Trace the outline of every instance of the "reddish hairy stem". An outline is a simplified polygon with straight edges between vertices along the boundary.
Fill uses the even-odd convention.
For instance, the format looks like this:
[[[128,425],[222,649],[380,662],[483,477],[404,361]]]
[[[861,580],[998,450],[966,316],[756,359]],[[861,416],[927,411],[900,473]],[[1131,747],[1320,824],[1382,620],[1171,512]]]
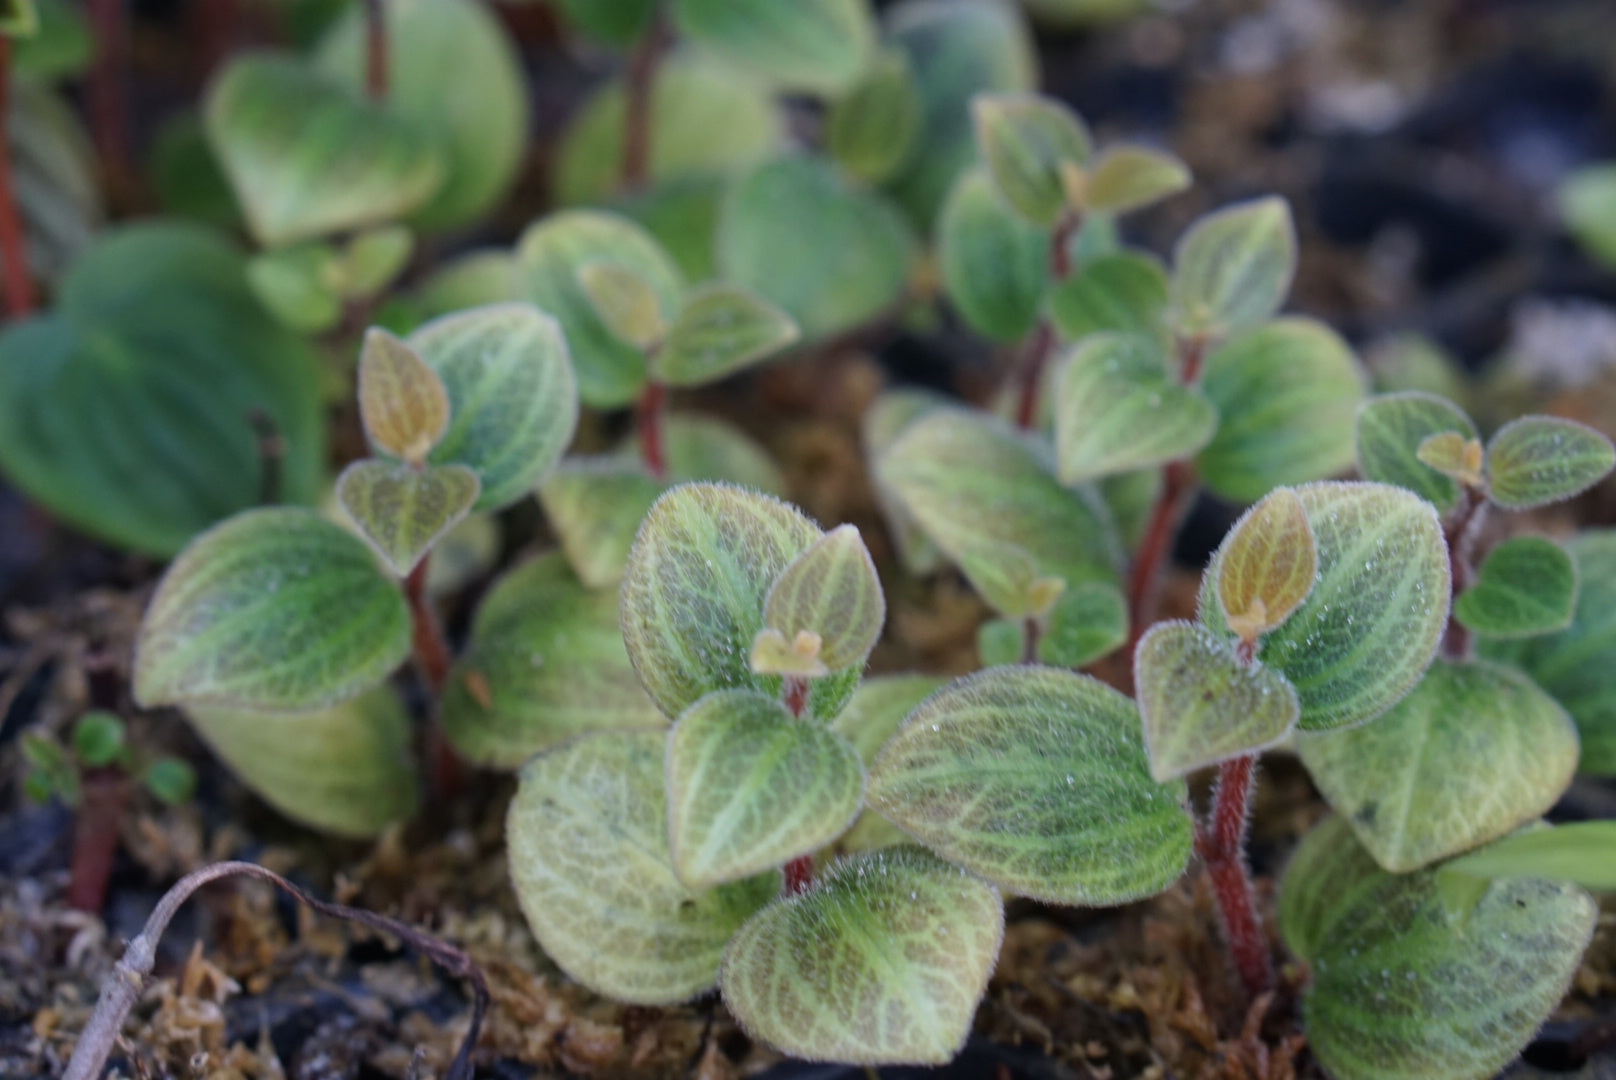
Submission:
[[[1023,622],[1022,652],[1021,661],[1029,664],[1038,662],[1038,647],[1042,632],[1042,628],[1036,616],[1027,616]]]
[[[240,21],[239,0],[190,0],[189,19],[194,37],[200,44],[199,57],[200,76],[203,80],[227,57],[237,40]]]
[[[426,591],[426,582],[430,560],[429,554],[422,558],[404,581],[404,591],[411,619],[413,659],[431,698],[433,714],[426,738],[426,754],[433,792],[441,799],[450,797],[461,788],[464,778],[462,765],[443,733],[436,711],[451,665],[451,655],[439,621]]]
[[[621,187],[630,190],[640,188],[647,182],[649,170],[651,113],[655,74],[668,44],[666,29],[660,19],[654,19],[628,57],[626,77],[626,104],[620,172]]]
[[[813,882],[813,860],[811,855],[805,854],[788,861],[783,868],[783,893],[788,896],[796,895],[809,889]],[[810,688],[809,679],[801,676],[786,676],[782,678],[781,701],[793,717],[800,717],[805,710]]]
[[[114,858],[117,850],[121,820],[130,801],[130,790],[126,777],[115,767],[87,769],[82,778],[81,799],[75,818],[67,901],[73,909],[90,913],[98,913],[105,904]]]
[[[371,99],[380,100],[387,95],[389,83],[389,60],[385,12],[382,0],[365,0],[366,26],[366,51],[365,58],[366,92]]]
[[[1220,916],[1225,941],[1245,989],[1254,998],[1272,987],[1275,974],[1260,923],[1244,852],[1250,801],[1255,782],[1257,755],[1249,754],[1221,763],[1209,820],[1198,824],[1195,844],[1198,855],[1205,862]]]
[[[129,156],[127,101],[124,84],[126,50],[124,0],[89,0],[89,12],[96,44],[95,57],[89,74],[87,92],[93,140],[112,191],[127,194],[132,173]]]
[[[649,473],[657,479],[665,478],[667,473],[664,438],[664,416],[668,391],[666,385],[654,380],[647,383],[636,405],[635,420],[642,460]]]
[[[11,40],[0,35],[0,272],[4,275],[6,312],[12,318],[22,318],[34,310],[33,288],[26,253],[26,242],[15,198],[11,176],[10,149],[6,131],[9,103]]]
[[[1452,520],[1445,529],[1451,571],[1450,614],[1443,642],[1444,656],[1462,660],[1470,655],[1473,639],[1470,631],[1451,612],[1451,601],[1473,582],[1476,548],[1485,519],[1488,504],[1485,497],[1467,487],[1461,487],[1461,501]]]
[[[1019,367],[1019,383],[1015,419],[1019,428],[1028,429],[1036,423],[1038,402],[1044,370],[1058,340],[1051,320],[1047,317],[1041,317],[1031,336]],[[1068,246],[1071,238],[1081,226],[1081,215],[1067,211],[1056,223],[1051,233],[1047,259],[1048,273],[1052,282],[1063,280],[1071,273],[1072,267]]]

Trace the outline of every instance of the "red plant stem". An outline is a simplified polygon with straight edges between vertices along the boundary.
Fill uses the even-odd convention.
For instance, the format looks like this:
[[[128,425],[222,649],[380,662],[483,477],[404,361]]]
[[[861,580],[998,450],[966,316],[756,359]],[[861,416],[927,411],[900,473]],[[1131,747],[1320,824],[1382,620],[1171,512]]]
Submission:
[[[1459,504],[1452,519],[1445,530],[1451,571],[1450,614],[1443,642],[1443,655],[1455,659],[1464,659],[1470,655],[1473,641],[1471,633],[1451,612],[1451,601],[1473,582],[1476,548],[1485,521],[1488,504],[1486,498],[1468,487],[1462,487]]]
[[[431,777],[431,789],[440,800],[450,797],[460,789],[464,780],[464,771],[436,716],[436,707],[446,683],[451,664],[451,655],[439,621],[425,589],[430,559],[429,554],[422,559],[405,579],[404,591],[412,623],[412,650],[415,664],[431,698],[434,715],[427,734],[426,755]]]
[[[89,12],[96,44],[95,57],[88,78],[87,93],[93,140],[112,192],[127,194],[131,186],[130,147],[128,133],[127,97],[125,90],[126,35],[124,0],[89,0]]]
[[[647,383],[636,405],[635,420],[642,461],[648,471],[654,478],[661,479],[666,477],[667,471],[664,437],[664,417],[668,391],[665,384],[653,380]]]
[[[9,140],[6,132],[9,104],[11,42],[8,37],[0,36],[0,273],[4,274],[6,312],[10,318],[21,318],[33,312],[34,300],[30,270],[27,260],[25,238],[14,194],[11,176]]]
[[[631,191],[644,186],[649,177],[651,126],[654,86],[657,69],[669,43],[666,29],[660,19],[654,19],[632,50],[627,60],[626,83],[627,96],[620,167],[621,187]]]
[[[1019,380],[1015,418],[1017,426],[1029,430],[1036,422],[1044,369],[1057,343],[1057,335],[1050,319],[1042,316],[1029,339],[1019,370]],[[1072,266],[1068,248],[1071,238],[1081,226],[1082,217],[1074,212],[1066,212],[1056,223],[1051,232],[1048,253],[1048,275],[1052,284],[1070,275]]]
[[[1038,648],[1042,630],[1039,620],[1036,616],[1027,616],[1023,622],[1022,651],[1021,662],[1029,664],[1038,662]]]
[[[386,20],[383,0],[365,0],[366,28],[366,50],[365,59],[366,93],[374,100],[380,100],[387,95],[389,83],[389,61]]]
[[[793,717],[801,717],[806,707],[810,689],[810,682],[805,676],[787,676],[782,678],[781,695],[782,703]]]
[[[1220,916],[1225,940],[1245,989],[1253,999],[1273,986],[1275,974],[1260,923],[1244,852],[1251,796],[1255,783],[1257,755],[1248,754],[1221,763],[1209,820],[1198,824],[1195,843],[1198,855],[1205,862]]]
[[[90,913],[98,913],[105,903],[122,820],[131,796],[127,779],[117,768],[103,767],[86,770],[81,781],[82,796],[75,818],[67,901],[73,909]]]
[[[812,886],[814,874],[812,854],[804,854],[788,861],[783,868],[783,893],[788,897],[804,892]],[[782,681],[781,701],[793,717],[800,717],[806,708],[810,687],[809,679],[801,676],[785,676]]]
[[[200,76],[205,79],[224,59],[231,51],[238,36],[240,21],[239,0],[190,0],[189,19],[193,33],[200,46],[198,56]]]

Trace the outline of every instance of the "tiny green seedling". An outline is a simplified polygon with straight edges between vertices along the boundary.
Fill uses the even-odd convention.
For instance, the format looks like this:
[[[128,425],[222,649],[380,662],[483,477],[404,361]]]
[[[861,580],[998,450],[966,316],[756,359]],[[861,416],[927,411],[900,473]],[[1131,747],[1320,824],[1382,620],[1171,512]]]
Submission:
[[[74,724],[68,745],[34,732],[25,732],[21,739],[22,755],[29,768],[23,780],[25,794],[38,802],[57,797],[70,806],[78,806],[82,799],[84,771],[93,769],[114,770],[136,780],[142,788],[163,804],[174,805],[187,801],[195,790],[195,773],[185,761],[171,756],[150,754],[128,742],[125,724],[119,717],[104,711],[85,712]]]

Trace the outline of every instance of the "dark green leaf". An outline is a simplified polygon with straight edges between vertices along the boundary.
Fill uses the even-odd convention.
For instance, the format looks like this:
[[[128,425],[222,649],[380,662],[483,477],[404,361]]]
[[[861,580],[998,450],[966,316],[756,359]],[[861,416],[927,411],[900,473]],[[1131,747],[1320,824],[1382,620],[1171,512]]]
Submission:
[[[883,181],[902,166],[920,134],[923,105],[916,82],[903,54],[890,50],[878,56],[855,83],[832,104],[825,121],[825,141],[827,152],[853,176],[870,183]]]
[[[1049,242],[1047,232],[1013,212],[999,196],[984,171],[977,169],[961,174],[942,209],[938,225],[938,253],[943,286],[949,299],[972,329],[998,342],[1018,341],[1032,330],[1038,319],[1046,285]]]
[[[1560,545],[1541,537],[1521,536],[1502,541],[1488,553],[1479,569],[1477,580],[1454,600],[1453,616],[1477,634],[1498,637],[1526,637],[1563,630],[1571,623],[1577,599],[1577,569],[1570,555]]]
[[[774,0],[674,0],[673,16],[680,33],[700,47],[708,48],[776,89],[831,96],[849,87],[865,69],[874,51],[876,32],[868,0],[798,0],[785,6]]]

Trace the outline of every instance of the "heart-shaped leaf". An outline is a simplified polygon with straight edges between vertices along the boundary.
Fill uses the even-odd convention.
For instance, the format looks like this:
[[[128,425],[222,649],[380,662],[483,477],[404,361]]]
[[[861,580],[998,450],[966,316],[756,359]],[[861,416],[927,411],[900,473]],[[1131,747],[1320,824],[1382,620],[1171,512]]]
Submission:
[[[1487,446],[1488,496],[1494,503],[1511,510],[1526,509],[1570,498],[1598,482],[1616,466],[1616,447],[1601,433],[1585,425],[1558,417],[1528,416],[1511,421],[1494,433]]]
[[[450,405],[447,391],[437,373],[409,346],[384,329],[373,327],[366,333],[358,367],[357,392],[361,418],[368,440],[379,450],[413,464],[420,464],[443,437],[450,420]]]
[[[701,47],[710,49],[777,89],[833,96],[849,87],[865,69],[875,49],[876,29],[868,0],[802,0],[783,6],[772,0],[676,0],[673,10],[675,22],[681,34]]]
[[[791,316],[747,290],[734,285],[716,284],[696,289],[686,299],[651,367],[656,378],[672,386],[693,386],[711,382],[768,357],[794,343],[801,335]]]
[[[430,200],[410,216],[420,226],[439,229],[472,222],[496,205],[511,187],[526,151],[529,122],[528,91],[517,48],[498,16],[476,0],[386,0],[384,14],[389,65],[386,105],[389,112],[409,120],[441,145],[446,165],[443,181]],[[367,63],[367,16],[354,6],[325,35],[316,48],[316,66],[357,95],[364,91]]]
[[[404,658],[409,650],[410,622],[404,599],[362,540],[307,509],[274,508],[242,512],[198,537],[176,559],[161,580],[144,617],[136,645],[133,694],[142,705],[202,705],[279,712],[305,711],[335,704],[384,679]]]
[[[1303,735],[1297,748],[1322,793],[1380,864],[1395,873],[1413,870],[1503,835],[1546,811],[1570,783],[1578,758],[1576,729],[1564,709],[1515,669],[1489,661],[1455,662],[1439,658],[1409,695],[1373,722],[1349,730]]]
[[[763,611],[764,633],[773,632],[792,642],[802,633],[813,634],[819,644],[815,657],[827,672],[862,664],[879,637],[885,618],[885,597],[872,559],[855,525],[841,525],[818,539],[784,569],[768,591]]]
[[[1457,503],[1461,488],[1454,480],[1419,460],[1418,449],[1431,436],[1451,432],[1467,439],[1476,438],[1476,430],[1470,418],[1452,402],[1427,392],[1412,391],[1375,396],[1363,402],[1356,414],[1356,440],[1359,469],[1366,478],[1409,489],[1445,512]]]
[[[1187,459],[1209,443],[1218,427],[1218,409],[1196,389],[1168,376],[1156,345],[1147,339],[1107,333],[1090,336],[1063,360],[1056,383],[1055,426],[1059,476],[1064,483],[1075,483],[1121,472]]]
[[[1082,120],[1063,102],[1036,94],[980,94],[971,100],[971,113],[980,154],[997,189],[1010,206],[1033,224],[1051,226],[1067,204],[1067,187],[1063,174],[1071,167],[1086,164],[1091,150],[1091,138]]]
[[[1053,903],[1111,905],[1157,893],[1181,876],[1192,845],[1184,782],[1157,783],[1150,777],[1138,711],[1131,700],[1092,678],[1048,667],[996,667],[953,683],[918,706],[882,750],[870,774],[869,805],[938,854],[1014,892]]]
[[[660,731],[590,733],[539,754],[525,765],[507,818],[506,839],[512,881],[527,921],[545,952],[572,978],[599,993],[629,1004],[666,1005],[684,1001],[714,986],[724,947],[744,921],[777,894],[780,876],[775,871],[713,889],[693,890],[681,884],[672,869],[665,824],[663,770],[665,736]]]
[[[1565,629],[1571,622],[1576,605],[1578,586],[1577,568],[1569,553],[1561,546],[1543,537],[1519,536],[1502,541],[1487,554],[1480,567],[1476,581],[1455,598],[1452,614],[1464,625],[1479,634],[1496,637],[1528,637]]]
[[[778,698],[782,678],[752,671],[749,660],[754,639],[763,628],[763,607],[769,588],[792,561],[823,535],[817,526],[796,509],[774,498],[725,485],[691,482],[674,487],[657,500],[644,520],[631,551],[621,590],[621,625],[626,648],[644,687],[668,717],[675,717],[710,691],[744,687]],[[811,681],[807,713],[826,720],[837,713],[858,682],[858,666]]]
[[[1265,322],[1237,335],[1207,355],[1199,388],[1220,414],[1217,433],[1195,460],[1199,472],[1211,490],[1228,499],[1245,502],[1258,500],[1275,487],[1325,479],[1346,472],[1354,461],[1354,416],[1365,390],[1366,378],[1352,351],[1336,332],[1316,320],[1288,317]]]
[[[1616,891],[1616,820],[1570,822],[1548,827],[1531,824],[1482,848],[1446,863],[1440,868],[1443,875],[1464,875],[1483,879],[1533,877],[1573,883],[1593,890]]]
[[[1146,254],[1124,251],[1098,256],[1053,286],[1048,295],[1049,313],[1063,338],[1074,341],[1102,331],[1117,331],[1161,342],[1165,349],[1165,314],[1168,290],[1167,272],[1158,259]]]
[[[1216,585],[1218,601],[1229,628],[1247,642],[1283,623],[1312,590],[1318,566],[1317,547],[1304,505],[1292,489],[1278,488],[1246,512],[1229,533],[1219,558]]]
[[[1416,684],[1435,653],[1447,621],[1450,569],[1441,523],[1431,505],[1405,490],[1382,484],[1355,482],[1322,482],[1296,487],[1316,540],[1318,572],[1308,597],[1287,621],[1263,637],[1256,658],[1286,677],[1298,692],[1302,730],[1322,730],[1359,724],[1383,713]],[[1222,634],[1228,627],[1215,596],[1222,549],[1214,555],[1201,585],[1200,621]]]
[[[361,98],[291,57],[260,53],[233,59],[209,87],[205,112],[208,137],[238,198],[256,239],[270,247],[397,219],[427,204],[445,180],[444,159],[434,138],[413,123],[381,106]]]
[[[832,104],[825,121],[825,144],[827,152],[850,174],[866,182],[877,183],[890,177],[905,161],[921,132],[923,104],[914,77],[903,54],[888,50],[875,59],[853,85]]]
[[[1616,775],[1616,665],[1609,661],[1616,653],[1616,530],[1596,530],[1577,535],[1567,546],[1579,570],[1580,583],[1572,622],[1567,628],[1552,634],[1523,640],[1481,639],[1478,650],[1485,655],[1517,665],[1570,712],[1579,727],[1582,751],[1580,769],[1595,775]]]
[[[476,473],[461,465],[415,467],[374,460],[364,460],[351,464],[338,478],[335,492],[340,505],[363,537],[397,576],[406,577],[440,538],[469,513],[480,491]]]
[[[646,379],[646,359],[640,350],[620,339],[605,325],[579,280],[578,271],[587,263],[603,260],[619,263],[653,287],[662,313],[676,312],[685,286],[677,268],[649,233],[628,219],[601,211],[577,210],[549,215],[528,228],[517,243],[517,254],[528,298],[559,322],[577,374],[578,392],[584,403],[601,409],[625,405],[635,398]]]
[[[1157,623],[1141,638],[1135,654],[1138,700],[1152,777],[1163,782],[1234,757],[1254,753],[1280,743],[1293,729],[1300,711],[1295,690],[1282,675],[1258,662],[1242,663],[1225,640],[1197,624],[1177,620]]]
[[[607,259],[585,263],[577,269],[578,282],[603,325],[617,338],[644,352],[649,352],[661,345],[668,333],[667,315],[661,308],[661,301],[651,283],[630,267]]]
[[[476,473],[482,486],[476,509],[498,509],[526,495],[560,456],[572,438],[578,416],[578,393],[566,340],[556,320],[526,303],[503,303],[474,308],[435,319],[416,330],[406,341],[438,375],[448,393],[451,413],[449,427],[427,458],[434,465],[463,465]]]
[[[1088,211],[1121,214],[1153,204],[1188,188],[1192,181],[1191,173],[1182,161],[1170,154],[1142,146],[1123,145],[1109,149],[1100,155],[1087,174],[1084,186],[1084,206]]]
[[[443,728],[459,753],[477,764],[513,769],[535,753],[584,732],[607,729],[662,729],[668,722],[642,690],[630,664],[618,626],[616,590],[586,588],[575,577],[560,554],[552,552],[526,562],[499,579],[478,608],[467,644],[450,673],[442,698]]]
[[[766,906],[740,929],[725,951],[720,979],[726,1005],[750,1034],[797,1058],[870,1064],[942,1064],[952,1059],[964,1042],[997,957],[1003,930],[1003,903],[995,888],[915,848],[900,848],[841,859],[811,891]]]
[[[1007,207],[983,169],[975,169],[961,174],[943,206],[938,224],[938,255],[944,290],[952,303],[972,329],[996,341],[1013,343],[1031,331],[1038,319],[1047,280],[1048,233]]]
[[[668,737],[666,763],[669,845],[676,874],[687,886],[702,887],[733,881],[773,868],[827,845],[851,825],[862,804],[866,775],[857,750],[845,739],[816,719],[793,717],[780,702],[748,689],[709,693],[680,715]]]
[[[1387,874],[1354,841],[1344,820],[1331,817],[1308,835],[1290,864],[1280,890],[1279,924],[1289,946],[1312,966],[1313,979],[1302,1004],[1309,1045],[1329,1074],[1341,1080],[1460,1080],[1493,1076],[1519,1052],[1565,993],[1591,936],[1598,906],[1581,888],[1534,878],[1501,879],[1486,887],[1472,907],[1456,911],[1443,900],[1437,869],[1407,874]]]
[[[410,718],[395,689],[382,685],[313,713],[273,714],[215,706],[188,706],[187,715],[204,740],[250,789],[289,818],[327,833],[363,838],[376,836],[390,825],[412,818],[418,803]]]
[[[872,766],[881,748],[914,707],[945,684],[946,678],[927,675],[905,674],[872,677],[863,681],[840,714],[829,725],[854,746],[866,768]],[[834,843],[834,850],[841,853],[867,850],[909,843],[908,837],[876,812],[866,809],[859,816],[852,827]]]
[[[1296,265],[1296,235],[1289,207],[1283,198],[1269,197],[1231,206],[1200,218],[1177,242],[1170,291],[1170,321],[1180,336],[1222,337],[1271,317],[1279,310],[1289,292]]]

